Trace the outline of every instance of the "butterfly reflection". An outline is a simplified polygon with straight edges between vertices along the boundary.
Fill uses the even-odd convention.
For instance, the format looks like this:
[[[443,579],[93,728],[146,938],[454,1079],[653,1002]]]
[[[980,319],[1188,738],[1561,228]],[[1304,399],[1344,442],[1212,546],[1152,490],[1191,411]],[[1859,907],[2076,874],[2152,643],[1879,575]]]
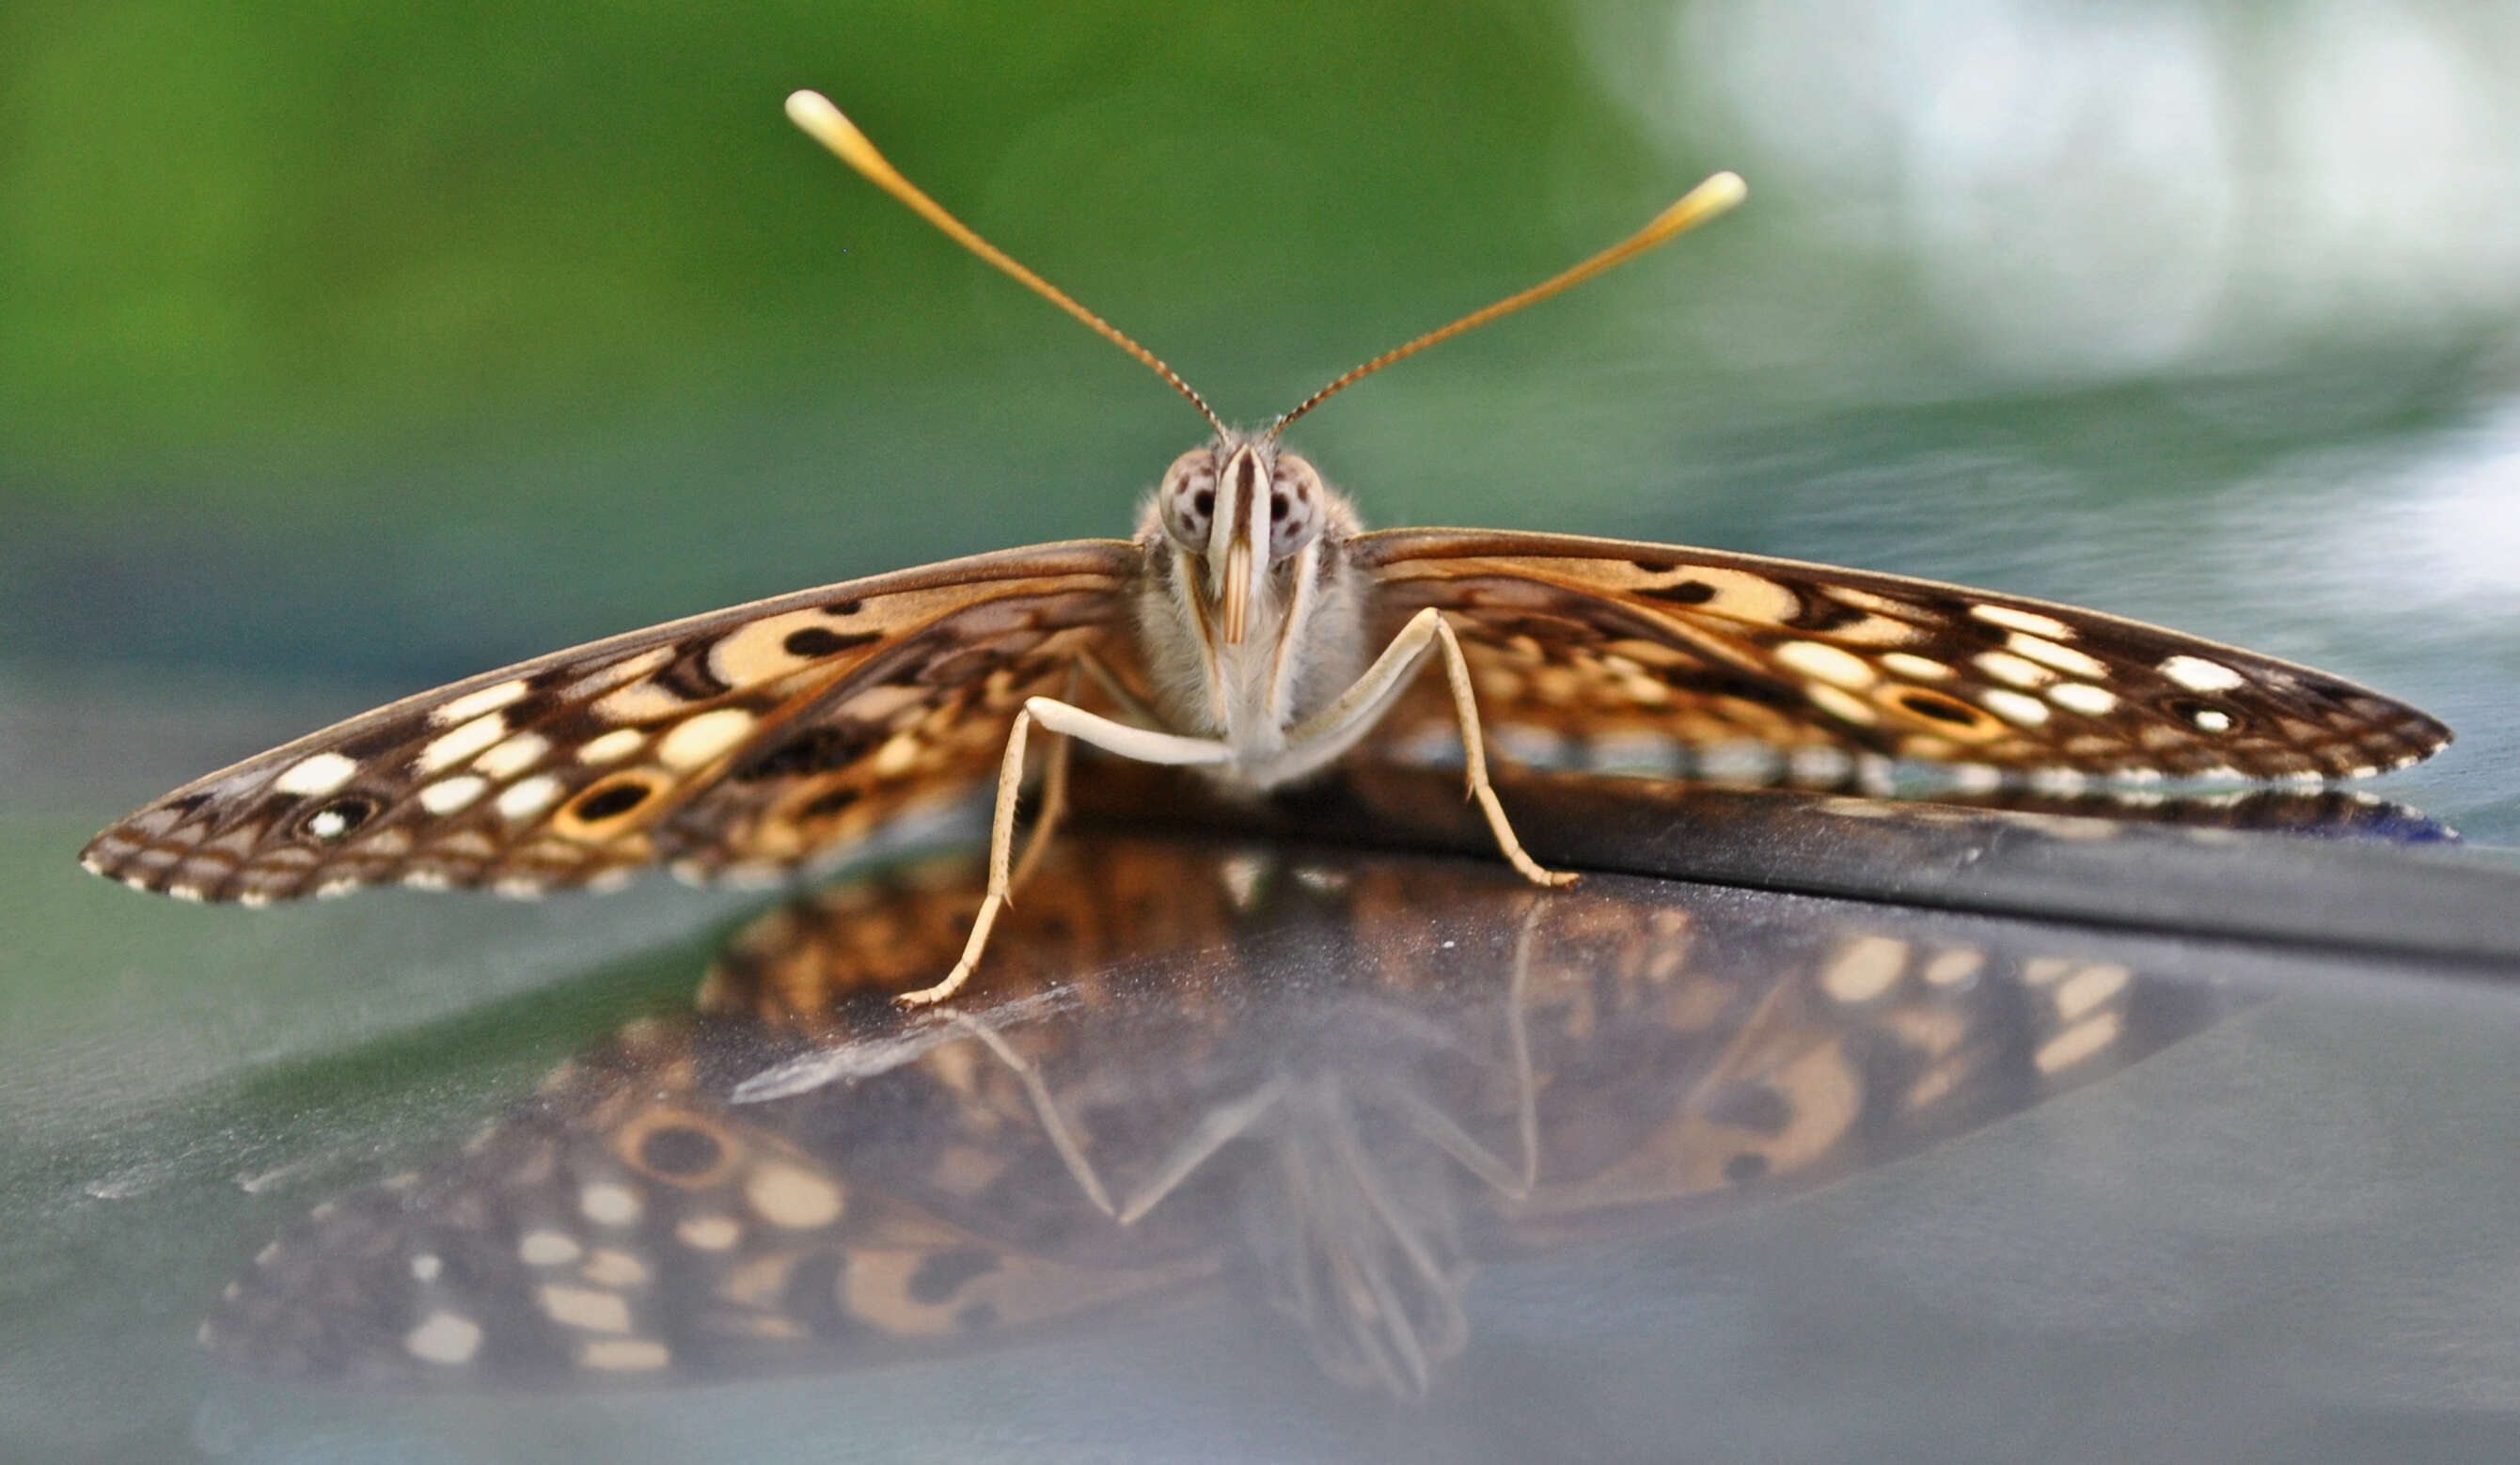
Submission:
[[[1463,1286],[1474,1264],[1657,1230],[1728,1208],[1786,1196],[1901,1157],[2114,1071],[2212,1021],[2220,999],[2104,959],[2041,948],[2033,928],[1606,876],[1545,893],[1491,863],[1099,834],[1059,844],[1024,889],[966,1007],[910,1017],[888,1001],[957,951],[984,889],[977,861],[950,858],[833,887],[759,918],[714,963],[692,1015],[637,1023],[581,1054],[442,1164],[325,1202],[264,1249],[202,1332],[215,1353],[299,1376],[478,1387],[654,1383],[902,1359],[1050,1332],[1198,1294],[1266,1300],[1339,1382],[1410,1396],[1428,1390],[1472,1336]]]

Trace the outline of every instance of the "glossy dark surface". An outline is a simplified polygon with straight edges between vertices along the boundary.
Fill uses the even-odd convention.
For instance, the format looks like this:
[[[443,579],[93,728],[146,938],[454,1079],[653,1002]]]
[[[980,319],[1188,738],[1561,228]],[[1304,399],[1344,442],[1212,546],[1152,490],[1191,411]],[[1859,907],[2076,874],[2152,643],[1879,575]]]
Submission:
[[[15,1459],[1643,1458],[2493,1460],[2520,1430],[2520,1170],[2508,1120],[2520,1017],[2494,983],[2520,826],[2520,381],[2513,32],[2492,6],[1995,7],[1596,3],[1480,8],[1147,7],[640,11],[564,4],[324,12],[136,3],[13,6],[0,21],[0,1454]],[[700,973],[777,895],[671,887],[529,907],[395,892],[259,915],[151,902],[79,873],[69,855],[106,821],[186,778],[399,694],[575,641],[770,593],[1017,542],[1114,532],[1197,424],[1154,381],[861,188],[777,115],[793,85],[829,91],[938,198],[1162,353],[1236,418],[1272,414],[1356,360],[1597,248],[1719,165],[1749,177],[1748,206],[1702,236],[1360,388],[1303,423],[1300,444],[1377,524],[1465,522],[1699,543],[1958,580],[2127,613],[2334,670],[2441,715],[2459,742],[2372,791],[2420,815],[2335,809],[2362,837],[2260,845],[2213,823],[2130,837],[1911,814],[1858,838],[1844,810],[1706,795],[1641,836],[1570,800],[1530,806],[1556,837],[1616,843],[1617,891],[1727,934],[1689,958],[1738,983],[1788,982],[1852,931],[2110,963],[2229,1015],[2138,1063],[2002,1120],[1749,1205],[1674,1201],[1642,1231],[1475,1254],[1460,1348],[1414,1405],[1335,1383],[1251,1277],[1249,1227],[1184,1211],[1216,1285],[958,1355],[678,1386],[541,1393],[305,1388],[218,1365],[193,1343],[224,1287],[320,1202],[454,1164],[465,1138],[639,1016],[687,1023]],[[1493,1185],[1407,1149],[1476,1233],[1503,1212]],[[1426,848],[1459,804],[1439,788],[1406,823]],[[1493,993],[1459,993],[1469,1041],[1496,1039]],[[1674,874],[1760,880],[1764,894],[1669,884]],[[1044,1203],[1078,1206],[1063,1165]]]

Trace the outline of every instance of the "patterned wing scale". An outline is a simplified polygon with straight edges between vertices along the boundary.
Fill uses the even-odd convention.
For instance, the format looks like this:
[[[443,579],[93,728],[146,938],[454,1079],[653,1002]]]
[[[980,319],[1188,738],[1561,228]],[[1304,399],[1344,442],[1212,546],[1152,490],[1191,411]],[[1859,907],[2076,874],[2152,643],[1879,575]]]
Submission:
[[[818,1364],[889,1361],[1089,1316],[1214,1274],[1217,1254],[1135,1258],[1123,1267],[1063,1259],[1038,1236],[1021,1246],[965,1227],[884,1185],[819,1134],[813,1110],[728,1107],[723,1073],[729,1059],[760,1057],[742,1033],[690,1021],[632,1028],[556,1072],[537,1094],[443,1164],[322,1203],[264,1248],[200,1337],[213,1351],[271,1372],[380,1384],[535,1386],[634,1384],[743,1376]],[[1010,1136],[990,1132],[991,1157],[1004,1162]],[[936,1160],[950,1152],[930,1140],[918,1153]],[[1084,1200],[1054,1191],[1050,1198],[1081,1211]]]
[[[1363,535],[1357,544],[1394,620],[1428,604],[1444,609],[1463,640],[1488,724],[1608,746],[1628,737],[1697,746],[1750,744],[2092,777],[2316,779],[2365,776],[2419,760],[2450,741],[2450,730],[2413,708],[2318,671],[2098,612],[1924,581],[1721,552],[1553,535],[1407,528]],[[1433,709],[1391,725],[1388,739],[1424,733]]]
[[[787,866],[853,839],[914,803],[954,798],[991,771],[1021,696],[1060,689],[1076,651],[1107,635],[1138,558],[1126,541],[1082,541],[996,554],[790,595],[566,650],[397,702],[188,784],[98,835],[81,857],[90,869],[176,897],[256,904],[392,881],[425,886],[488,886],[513,895],[616,879],[658,860],[691,876]]]
[[[1058,844],[1005,919],[1007,940],[964,1011],[906,1018],[887,1001],[957,951],[982,889],[975,860],[927,861],[781,907],[739,935],[713,967],[695,1014],[638,1022],[573,1059],[456,1155],[316,1206],[256,1255],[202,1335],[222,1355],[289,1373],[452,1387],[641,1384],[885,1362],[1009,1340],[1226,1286],[1291,1317],[1327,1371],[1352,1385],[1419,1394],[1468,1340],[1471,1266],[1788,1196],[1921,1150],[2116,1071],[2215,1019],[2221,999],[2101,959],[2019,945],[2028,930],[1820,903],[1756,904],[1611,876],[1547,896],[1488,864],[1086,835]]]

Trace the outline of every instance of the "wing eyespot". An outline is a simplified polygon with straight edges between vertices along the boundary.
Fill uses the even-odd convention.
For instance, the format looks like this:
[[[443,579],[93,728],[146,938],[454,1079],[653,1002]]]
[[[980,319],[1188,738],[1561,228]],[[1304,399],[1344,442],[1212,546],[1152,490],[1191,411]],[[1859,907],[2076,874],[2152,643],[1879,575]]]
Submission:
[[[2169,703],[2169,710],[2183,723],[2199,732],[2219,735],[2230,732],[2242,725],[2242,718],[2222,706],[2196,699],[2181,698]]]
[[[600,780],[579,791],[552,820],[556,833],[574,838],[593,839],[609,836],[648,809],[653,798],[670,785],[668,777],[655,769],[640,769],[624,771]]]
[[[354,795],[331,800],[317,807],[299,820],[298,830],[304,837],[323,843],[336,842],[358,830],[372,821],[381,807],[378,801],[364,796]]]
[[[602,822],[625,814],[646,802],[652,791],[645,781],[632,778],[613,782],[589,791],[571,807],[576,820],[586,823]]]
[[[662,1108],[643,1113],[626,1124],[614,1138],[614,1148],[624,1161],[650,1178],[682,1188],[702,1189],[723,1179],[741,1156],[741,1147],[715,1126],[680,1109]]]

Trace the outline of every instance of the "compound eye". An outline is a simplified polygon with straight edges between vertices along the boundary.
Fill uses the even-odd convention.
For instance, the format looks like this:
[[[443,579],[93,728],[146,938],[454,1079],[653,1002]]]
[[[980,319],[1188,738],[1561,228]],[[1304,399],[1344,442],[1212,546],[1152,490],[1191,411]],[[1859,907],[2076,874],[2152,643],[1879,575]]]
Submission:
[[[1210,448],[1197,448],[1184,454],[1166,470],[1157,494],[1165,533],[1182,549],[1202,554],[1209,545],[1216,508],[1217,486],[1214,453]]]
[[[1273,561],[1290,556],[1320,535],[1326,519],[1326,489],[1316,470],[1300,457],[1282,453],[1278,458],[1270,489],[1270,556]]]

